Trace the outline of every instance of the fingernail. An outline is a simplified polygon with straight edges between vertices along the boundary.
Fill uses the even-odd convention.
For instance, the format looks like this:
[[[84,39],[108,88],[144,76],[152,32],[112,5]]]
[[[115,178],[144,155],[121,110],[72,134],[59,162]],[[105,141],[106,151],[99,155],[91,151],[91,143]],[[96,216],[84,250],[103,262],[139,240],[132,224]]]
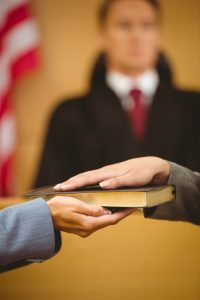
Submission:
[[[110,187],[111,183],[110,181],[104,181],[100,183],[99,184],[101,188],[106,188]]]
[[[110,210],[106,209],[104,209],[104,215],[111,215],[112,213]]]
[[[61,190],[66,190],[73,189],[73,184],[67,183],[69,184],[65,183],[67,184],[62,184],[60,187]]]
[[[60,189],[62,185],[60,184],[58,184],[54,186],[55,191],[56,190]]]

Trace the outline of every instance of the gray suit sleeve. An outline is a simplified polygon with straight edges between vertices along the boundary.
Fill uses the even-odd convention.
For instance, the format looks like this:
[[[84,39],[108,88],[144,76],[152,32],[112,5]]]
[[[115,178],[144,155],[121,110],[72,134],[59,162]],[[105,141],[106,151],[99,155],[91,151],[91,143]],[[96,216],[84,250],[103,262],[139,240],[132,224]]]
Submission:
[[[170,173],[169,184],[176,184],[176,200],[172,202],[148,209],[145,209],[144,212],[145,217],[160,219],[170,220],[185,221],[200,225],[200,174],[192,171],[186,168],[180,166],[174,163],[170,163]]]
[[[25,265],[31,262],[40,262],[54,256],[60,248],[61,244],[60,233],[55,231],[48,206],[45,201],[41,199],[37,199],[23,204],[13,206],[0,211],[0,272],[7,269],[11,269],[17,266]]]

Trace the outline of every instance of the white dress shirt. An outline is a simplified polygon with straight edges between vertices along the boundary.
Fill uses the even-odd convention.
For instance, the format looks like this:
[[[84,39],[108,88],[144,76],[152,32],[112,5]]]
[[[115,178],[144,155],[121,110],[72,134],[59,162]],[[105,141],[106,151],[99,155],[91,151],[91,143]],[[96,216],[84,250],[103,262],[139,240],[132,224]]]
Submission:
[[[156,71],[154,70],[147,70],[142,74],[136,77],[131,77],[115,71],[109,71],[106,75],[106,82],[107,84],[120,100],[122,106],[125,110],[129,110],[134,108],[134,103],[131,98],[130,93],[130,91],[134,89],[135,88],[140,89],[144,96],[144,101],[145,101],[147,105],[151,105],[154,96],[156,92],[157,88],[159,84],[159,77]]]

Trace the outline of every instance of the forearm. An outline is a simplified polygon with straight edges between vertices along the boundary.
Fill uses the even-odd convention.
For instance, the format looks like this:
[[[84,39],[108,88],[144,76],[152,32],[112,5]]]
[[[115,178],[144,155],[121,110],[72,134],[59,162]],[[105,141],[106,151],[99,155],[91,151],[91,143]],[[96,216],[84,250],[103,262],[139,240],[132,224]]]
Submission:
[[[50,212],[48,207],[44,200],[38,199],[22,204],[10,207],[1,211],[0,214],[0,266],[3,266],[15,263],[23,264],[27,264],[27,262],[40,262],[53,256],[59,250],[61,242],[60,241],[60,232],[55,233],[54,228]]]
[[[175,220],[187,221],[196,224],[200,224],[200,174],[192,171],[188,169],[173,163],[170,163],[170,176],[168,182],[170,184],[174,184],[176,187],[176,200],[170,203],[166,204],[150,209],[145,209],[144,213],[146,217],[158,219]]]

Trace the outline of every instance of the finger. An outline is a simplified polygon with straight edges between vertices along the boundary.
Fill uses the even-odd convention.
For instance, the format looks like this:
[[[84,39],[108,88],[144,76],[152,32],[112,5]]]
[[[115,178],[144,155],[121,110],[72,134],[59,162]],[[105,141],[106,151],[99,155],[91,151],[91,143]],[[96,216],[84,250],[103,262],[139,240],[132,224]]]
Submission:
[[[55,190],[60,190],[64,191],[77,189],[84,186],[97,184],[101,181],[108,179],[110,177],[109,173],[106,173],[105,170],[99,169],[100,170],[96,170],[80,174],[62,183],[55,186]]]
[[[66,181],[55,186],[54,189],[57,191],[65,191],[77,189],[83,186],[96,184],[100,182],[101,180],[105,180],[108,178],[104,172],[100,169],[100,170],[97,171],[97,170],[86,172],[73,177]]]
[[[68,229],[62,229],[62,231],[68,233],[77,235],[83,238],[84,238],[88,237],[91,233],[87,231],[80,229],[82,228],[77,229],[73,228],[73,229],[66,228]]]
[[[54,189],[58,191],[61,190],[63,191],[72,190],[79,188],[83,186],[96,184],[100,182],[116,176],[124,175],[128,172],[127,165],[126,163],[126,167],[121,167],[122,162],[117,164],[111,165],[95,170],[86,172],[75,176],[66,181],[55,186]]]
[[[123,211],[116,213],[113,215],[108,216],[92,217],[85,217],[81,218],[81,223],[79,219],[79,221],[80,225],[73,228],[69,228],[63,230],[66,232],[76,234],[84,238],[88,237],[89,236],[94,232],[107,226],[116,224],[123,219],[133,213],[136,209],[130,208],[132,209],[127,209]]]
[[[112,213],[109,210],[100,206],[94,205],[90,205],[85,203],[81,201],[80,201],[78,205],[75,207],[74,208],[74,212],[88,216],[95,217],[97,217],[105,215],[109,215]]]
[[[103,228],[107,226],[117,224],[117,223],[131,214],[137,209],[134,208],[128,208],[124,210],[111,215],[107,215],[101,216],[97,218],[92,218],[91,216],[90,221],[88,218],[88,223],[89,221],[91,225],[89,228],[91,232],[93,232],[101,228]]]
[[[117,212],[112,215],[114,218],[114,224],[117,223],[130,215],[138,209],[136,208],[128,208],[126,209],[125,209],[121,211]],[[110,216],[106,216],[104,217],[108,217]]]
[[[85,202],[72,197],[58,196],[54,198],[54,201],[56,201],[56,205],[64,210],[70,211],[75,213],[90,216],[94,216],[94,217],[110,214],[110,211],[98,205],[90,205],[86,203]]]
[[[126,187],[130,185],[130,184],[132,185],[134,184],[134,180],[131,174],[126,174],[128,175],[125,175],[108,179],[109,180],[105,180],[99,183],[100,187],[104,189],[115,189],[121,187]],[[131,175],[131,180],[130,178]]]
[[[132,171],[133,172],[126,173],[125,175],[108,179],[109,180],[105,180],[99,183],[100,187],[104,189],[115,189],[121,187],[137,187],[145,185],[150,183],[152,180],[153,179],[152,174],[151,174],[147,171],[136,172]]]
[[[65,208],[64,208],[59,215],[59,218],[55,219],[54,217],[54,224],[56,228],[57,229],[62,231],[75,233],[75,232],[79,231],[83,231],[88,232],[93,229],[93,225],[92,221],[96,218],[98,218],[102,216],[101,214],[99,217],[99,211],[94,209],[93,214],[89,215],[85,215],[82,213],[77,213],[73,211],[65,210]]]

